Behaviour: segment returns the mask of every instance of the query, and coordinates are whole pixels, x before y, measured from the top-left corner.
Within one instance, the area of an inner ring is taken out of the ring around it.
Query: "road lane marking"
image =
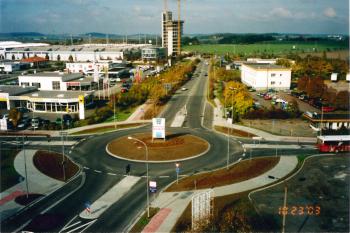
[[[106,174],[115,176],[117,174],[113,173],[108,173]]]
[[[89,170],[90,168],[84,166],[84,170],[85,169]]]
[[[102,173],[103,172],[99,170],[95,170],[94,168],[94,171],[98,173]]]
[[[244,148],[244,152],[246,152],[246,148]]]
[[[79,226],[67,232],[68,233],[74,232],[75,231],[79,229],[84,227],[85,226],[90,225],[96,221],[98,220],[96,219],[94,220]]]
[[[171,176],[159,176],[159,178],[169,178]]]

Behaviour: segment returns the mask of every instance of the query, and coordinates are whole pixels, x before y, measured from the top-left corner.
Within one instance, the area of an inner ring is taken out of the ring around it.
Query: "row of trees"
[[[349,91],[341,91],[337,92],[336,90],[332,88],[327,86],[324,82],[323,78],[319,77],[315,77],[305,76],[301,78],[299,78],[297,86],[299,91],[303,91],[311,98],[319,98],[323,99],[325,104],[330,104],[334,105],[337,109],[346,110],[350,109],[349,108],[349,100],[350,96]]]

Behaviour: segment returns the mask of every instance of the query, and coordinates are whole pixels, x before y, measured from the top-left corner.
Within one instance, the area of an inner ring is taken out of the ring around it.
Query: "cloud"
[[[279,8],[275,8],[271,11],[271,15],[283,18],[288,18],[292,17],[292,13],[287,9],[282,7],[277,7]]]
[[[324,14],[326,17],[333,18],[337,15],[335,10],[333,9],[335,8],[329,7],[324,10]]]

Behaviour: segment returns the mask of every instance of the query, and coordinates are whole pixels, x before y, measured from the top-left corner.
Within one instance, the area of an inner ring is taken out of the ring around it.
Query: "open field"
[[[321,43],[314,43],[287,42],[283,43],[267,43],[245,44],[205,44],[201,45],[183,46],[185,51],[205,53],[216,54],[223,55],[228,53],[232,54],[255,55],[253,54],[265,53],[269,54],[273,53],[279,55],[291,53],[307,53],[329,51],[336,51],[335,53],[341,50],[348,50],[348,47],[344,45],[340,45],[333,43],[325,42]],[[293,45],[295,47],[293,50]]]

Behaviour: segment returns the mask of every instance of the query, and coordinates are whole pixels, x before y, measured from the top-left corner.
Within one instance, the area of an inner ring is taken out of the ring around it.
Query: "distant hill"
[[[44,34],[36,32],[11,32],[9,33],[0,33],[0,37],[38,37],[45,36]]]
[[[88,36],[86,37],[90,36],[94,38],[106,38],[106,35],[108,35],[108,38],[118,38],[122,37],[121,35],[113,34],[100,33],[96,32],[88,32],[90,33],[81,34],[84,36]]]

